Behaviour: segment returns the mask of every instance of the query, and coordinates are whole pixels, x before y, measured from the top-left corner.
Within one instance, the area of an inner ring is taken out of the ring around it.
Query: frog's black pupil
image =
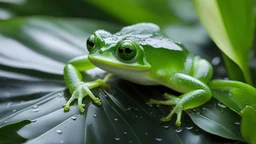
[[[91,42],[93,41],[89,39],[87,42],[89,46],[93,47],[94,46],[94,42]]]
[[[123,49],[119,48],[118,51],[119,53],[123,53]]]
[[[128,48],[125,48],[125,52],[128,54],[132,52],[132,49]]]

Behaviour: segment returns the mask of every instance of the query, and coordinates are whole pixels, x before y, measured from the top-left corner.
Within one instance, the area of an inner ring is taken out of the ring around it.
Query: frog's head
[[[122,73],[143,71],[143,72],[147,71],[151,68],[150,64],[146,61],[146,57],[144,53],[143,47],[134,41],[125,37],[119,36],[115,34],[115,35],[103,30],[98,30],[92,34],[87,40],[87,48],[89,52],[89,56],[88,57],[91,62],[98,67],[109,72],[113,73],[117,75],[123,75]]]

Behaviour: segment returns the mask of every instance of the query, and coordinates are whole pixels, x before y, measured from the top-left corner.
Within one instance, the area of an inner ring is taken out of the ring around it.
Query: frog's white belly
[[[131,82],[143,85],[159,85],[159,84],[155,82],[148,77],[149,71],[147,70],[135,70],[122,68],[114,67],[107,66],[99,64],[95,64],[97,67],[103,70],[113,74],[114,75],[121,78]]]

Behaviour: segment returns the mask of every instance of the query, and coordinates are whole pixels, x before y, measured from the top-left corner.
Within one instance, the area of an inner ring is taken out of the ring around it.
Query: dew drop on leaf
[[[193,129],[193,126],[186,126],[186,129],[189,130]]]
[[[63,133],[62,130],[59,129],[55,131],[59,134],[62,134]]]
[[[118,121],[118,118],[114,118],[114,121]]]
[[[32,124],[33,123],[37,122],[37,119],[33,119],[35,120],[32,120]]]
[[[126,132],[123,132],[125,136],[128,132],[124,131]]]
[[[214,57],[211,62],[212,64],[212,65],[216,66],[220,64],[221,58],[219,57]]]
[[[240,122],[235,122],[235,125],[240,125]]]
[[[180,127],[174,130],[178,133],[182,132],[182,128]]]
[[[163,126],[163,128],[168,129],[169,127],[170,126],[167,125]]]
[[[40,111],[38,110],[40,109],[34,109],[31,111],[36,112]]]
[[[35,104],[32,108],[36,109],[38,106],[36,105]]]
[[[162,138],[155,138],[156,141],[161,142],[162,140]]]
[[[121,139],[119,137],[115,137],[115,140],[118,141]]]
[[[76,120],[78,118],[76,116],[72,116],[71,118],[72,120]]]
[[[13,112],[16,112],[16,109],[14,109]]]
[[[226,108],[228,107],[220,102],[217,104],[220,108],[224,108],[222,109]]]

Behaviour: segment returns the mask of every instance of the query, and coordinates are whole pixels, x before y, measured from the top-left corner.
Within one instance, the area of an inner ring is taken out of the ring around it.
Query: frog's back
[[[178,72],[189,74],[191,71],[192,67],[192,63],[194,56],[187,51],[180,43],[172,40],[165,35],[160,29],[157,25],[150,23],[141,23],[126,27],[125,27],[119,32],[114,35],[121,36],[121,39],[129,39],[134,41],[143,47],[144,50],[146,55],[147,61],[152,67],[152,73],[163,73],[168,71],[170,74]]]

